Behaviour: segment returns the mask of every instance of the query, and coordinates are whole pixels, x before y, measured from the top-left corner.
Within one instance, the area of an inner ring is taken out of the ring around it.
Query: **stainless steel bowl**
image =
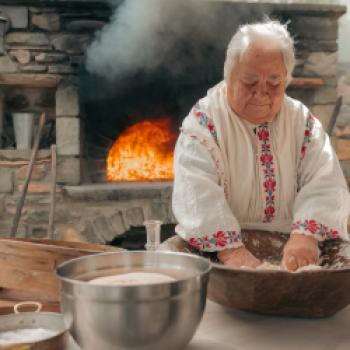
[[[137,252],[106,253],[79,258],[66,262],[59,266],[57,274],[61,282],[61,305],[66,323],[78,344],[85,350],[114,350],[118,349],[161,350],[183,349],[192,337],[202,317],[206,302],[207,286],[210,268],[210,261],[197,256],[181,253],[141,251]],[[108,275],[121,268],[162,272],[176,276],[176,280],[172,282],[138,286],[109,286],[89,284],[85,281],[97,276]]]

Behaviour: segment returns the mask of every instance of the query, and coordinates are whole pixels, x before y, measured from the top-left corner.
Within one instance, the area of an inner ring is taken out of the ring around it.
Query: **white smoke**
[[[201,48],[206,45],[224,47],[236,28],[234,13],[231,24],[220,20],[224,12],[216,1],[192,0],[125,0],[119,5],[120,1],[113,0],[119,4],[109,23],[104,27],[88,50],[87,55],[87,67],[88,71],[111,80],[139,70],[151,71],[165,65],[167,70],[176,75],[182,72],[186,59],[200,63],[207,58],[201,56]],[[179,46],[183,42],[191,42],[187,59]]]
[[[245,17],[252,20],[252,7],[235,5],[236,11],[227,16],[227,6],[224,10],[219,5],[225,2],[210,0],[109,0],[116,6],[110,22],[103,28],[87,51],[87,67],[88,71],[112,81],[141,70],[148,72],[164,66],[167,72],[173,75],[177,75],[196,64],[201,65],[207,58],[203,56],[203,47],[209,45],[223,49],[236,29],[236,24],[244,22]],[[338,3],[349,4],[349,0],[276,0],[269,2],[291,3]],[[340,57],[345,56],[343,47],[348,49],[348,45],[343,34],[348,28],[348,15],[341,21],[340,32]],[[260,16],[265,14],[260,6],[265,1],[256,1],[254,8],[255,15]],[[180,50],[183,42],[191,43],[186,48],[187,54]]]

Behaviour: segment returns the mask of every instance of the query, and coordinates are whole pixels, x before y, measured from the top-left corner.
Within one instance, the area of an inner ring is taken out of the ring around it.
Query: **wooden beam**
[[[0,161],[0,168],[8,167],[9,168],[15,168],[28,165],[29,163],[29,161]],[[34,164],[37,165],[42,164],[46,164],[51,163],[51,160],[49,159],[43,159],[41,160],[36,160]]]
[[[289,86],[291,87],[304,88],[316,88],[324,85],[324,83],[323,79],[319,78],[314,78],[298,77],[294,77],[291,82]]]
[[[8,73],[6,74],[0,74],[0,86],[15,86],[20,87],[43,88],[53,88],[57,87],[62,78],[61,76],[53,74],[35,74],[13,73]]]

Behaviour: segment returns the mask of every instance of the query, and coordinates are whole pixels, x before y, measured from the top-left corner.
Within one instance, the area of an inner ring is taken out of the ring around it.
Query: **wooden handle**
[[[21,195],[20,199],[17,206],[15,215],[11,231],[11,237],[15,237],[17,232],[18,225],[20,220],[22,210],[24,202],[31,176],[36,156],[39,148],[41,135],[45,124],[45,113],[42,113],[40,117],[39,125],[32,150],[30,162],[27,171],[26,176]]]
[[[50,199],[50,206],[49,217],[48,234],[48,238],[52,239],[53,238],[54,228],[54,216],[56,200],[55,194],[56,196],[56,185],[57,163],[57,148],[55,144],[54,144],[52,145],[51,146],[51,178]]]

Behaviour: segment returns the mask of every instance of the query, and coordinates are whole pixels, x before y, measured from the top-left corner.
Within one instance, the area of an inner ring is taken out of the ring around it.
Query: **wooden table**
[[[212,302],[208,301],[205,313],[202,321],[193,339],[185,350],[305,350],[323,350],[327,349],[340,350],[350,350],[350,306],[330,318],[320,319],[308,319],[286,318],[263,316],[236,310],[230,310]],[[67,350],[80,350],[78,347],[71,344]]]

